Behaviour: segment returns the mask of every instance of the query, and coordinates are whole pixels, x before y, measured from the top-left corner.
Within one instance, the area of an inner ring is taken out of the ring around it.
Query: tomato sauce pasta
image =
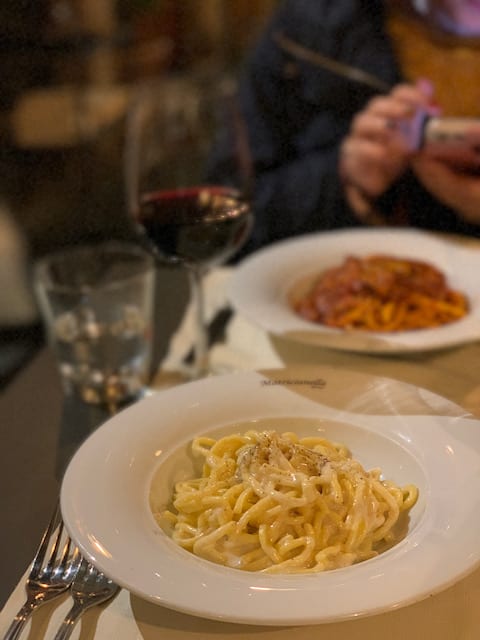
[[[373,255],[363,258],[348,256],[341,265],[327,270],[317,278],[308,292],[293,303],[295,311],[307,320],[331,327],[386,332],[393,332],[436,327],[459,320],[468,312],[469,304],[464,294],[449,287],[444,274],[435,267],[425,262],[382,255]]]
[[[199,477],[175,484],[172,508],[154,515],[158,522],[181,547],[207,560],[238,569],[271,573],[309,573],[344,567],[376,556],[381,548],[385,548],[397,541],[395,528],[402,512],[406,512],[416,503],[418,491],[412,484],[402,488],[391,482],[382,480],[380,469],[365,471],[344,446],[319,437],[298,438],[296,434],[254,430],[217,439],[200,437],[193,441],[192,452],[204,458],[203,471]]]

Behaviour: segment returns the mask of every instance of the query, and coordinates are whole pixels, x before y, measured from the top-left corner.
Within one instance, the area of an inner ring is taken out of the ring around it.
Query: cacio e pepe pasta
[[[390,481],[382,480],[380,468],[366,471],[345,446],[320,437],[299,438],[294,432],[252,431],[218,438],[198,437],[192,443],[192,452],[204,459],[201,476],[176,484],[171,508],[154,515],[157,521],[181,547],[205,559],[237,569],[270,573],[311,573],[348,566],[373,557],[396,542],[395,527],[402,512],[407,512],[416,502],[419,490],[413,485],[400,487]]]

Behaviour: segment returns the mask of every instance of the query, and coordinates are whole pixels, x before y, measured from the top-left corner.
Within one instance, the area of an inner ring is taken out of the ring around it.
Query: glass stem
[[[206,376],[209,372],[208,349],[208,341],[205,314],[205,302],[203,284],[203,270],[193,267],[188,269],[193,309],[194,331],[193,358],[192,378],[194,379]]]

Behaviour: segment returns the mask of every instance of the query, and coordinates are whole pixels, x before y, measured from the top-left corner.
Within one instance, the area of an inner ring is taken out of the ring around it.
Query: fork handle
[[[3,636],[3,640],[17,640],[21,633],[26,623],[33,611],[39,604],[38,602],[27,600],[18,612],[13,620],[4,637]]]
[[[73,630],[76,623],[82,614],[87,608],[79,603],[75,603],[65,617],[61,625],[54,638],[54,640],[67,640],[70,636]]]

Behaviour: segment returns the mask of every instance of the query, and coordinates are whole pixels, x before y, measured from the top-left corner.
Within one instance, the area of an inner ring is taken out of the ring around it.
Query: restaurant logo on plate
[[[314,389],[323,389],[326,385],[326,380],[319,378],[315,379],[289,379],[267,380],[262,380],[262,386],[296,386],[301,385],[308,386]]]

